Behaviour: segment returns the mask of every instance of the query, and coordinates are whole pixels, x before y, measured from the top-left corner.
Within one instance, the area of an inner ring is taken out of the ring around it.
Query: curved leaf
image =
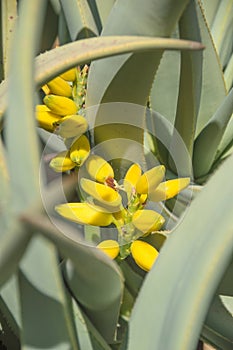
[[[72,43],[67,44],[53,49],[40,55],[36,58],[35,67],[36,71],[35,76],[36,85],[39,87],[56,76],[74,66],[84,64],[96,59],[117,55],[134,51],[136,52],[151,51],[162,49],[180,50],[183,49],[198,50],[204,48],[200,43],[163,38],[157,38],[125,36],[114,36],[112,37],[101,37],[85,39]],[[5,81],[0,84],[0,116],[2,116],[6,108],[6,93],[8,89],[8,81]]]
[[[34,69],[34,56],[37,48],[36,45],[40,37],[41,23],[44,13],[46,2],[37,0],[32,2],[28,1],[22,1],[20,5],[20,9],[18,25],[15,32],[13,47],[11,54],[10,77],[7,96],[8,100],[8,105],[5,129],[6,137],[6,146],[8,154],[10,181],[14,195],[14,201],[11,202],[15,212],[20,212],[40,198],[39,179],[39,151],[35,126],[36,124],[34,114],[34,79],[33,75]],[[23,89],[21,83],[24,82]],[[20,114],[20,118],[16,117]]]
[[[202,42],[205,46],[205,50],[203,52],[203,60],[202,83],[202,89],[201,96],[200,107],[198,115],[197,124],[196,135],[198,135],[203,128],[216,111],[218,107],[221,103],[226,95],[226,89],[222,70],[218,55],[214,46],[213,40],[210,31],[208,23],[206,20],[204,10],[200,0],[198,0],[197,5],[197,12]]]
[[[221,140],[226,129],[233,112],[233,88],[225,98],[222,103],[219,107],[216,112],[198,136],[195,141],[193,159],[194,174],[196,178],[206,175],[210,170],[216,157],[218,148]]]
[[[82,1],[72,0],[67,1],[65,0],[61,0],[60,2],[65,17],[71,40],[73,41],[98,35],[98,31],[87,0]]]
[[[40,232],[54,242],[63,255],[70,260],[69,265],[69,270],[67,275],[67,282],[74,296],[85,309],[85,311],[95,326],[107,341],[112,342],[117,324],[123,289],[123,279],[119,269],[115,262],[111,261],[104,253],[94,247],[87,246],[85,242],[81,240],[76,230],[65,224],[56,220],[52,220],[56,226],[52,225],[49,219],[43,216],[29,215],[31,216],[24,216],[22,220],[31,230],[36,230],[40,229]],[[108,322],[105,318],[108,317]]]
[[[146,105],[155,74],[162,56],[163,50],[158,50],[157,52],[151,53],[135,53],[118,57],[106,59],[92,63],[88,79],[87,99],[86,103],[88,107],[113,102],[129,103],[144,106]],[[106,24],[102,32],[101,36],[117,35],[126,35],[159,36],[163,37],[170,36],[187,2],[187,1],[177,1],[175,3],[169,0],[164,1],[162,7],[160,1],[145,0],[146,2],[128,0],[128,1],[117,2],[110,13]],[[121,115],[123,109],[120,103],[118,112],[117,111],[117,105],[114,106],[114,117],[109,110],[100,108],[96,111],[96,115],[91,115],[92,119],[96,119],[98,125],[95,125],[94,134],[95,143],[100,145],[102,151],[109,160],[117,158],[122,160],[114,161],[116,169],[120,169],[120,173],[119,177],[123,177],[125,162],[127,163],[127,150],[131,147],[136,147],[135,152],[138,156],[138,162],[144,166],[143,138],[144,134],[145,112],[141,110],[137,112],[135,108],[130,112],[124,114],[123,118],[128,125],[123,125],[118,121],[117,114]],[[134,118],[139,122],[135,128]],[[127,147],[123,141],[128,139]],[[116,147],[119,153],[116,155]],[[101,79],[101,85],[98,83]]]
[[[195,349],[201,329],[215,290],[232,258],[233,236],[232,223],[233,207],[232,203],[233,189],[230,185],[233,168],[233,157],[230,157],[212,177],[203,190],[191,204],[189,210],[161,250],[160,255],[151,271],[148,273],[136,302],[132,315],[129,328],[129,337],[128,350],[137,350],[142,348],[159,350],[164,349],[170,350]]]
[[[25,255],[21,263],[18,277],[19,281],[20,305],[22,322],[21,339],[23,348],[28,349],[59,349],[63,350],[71,348],[75,350],[79,350],[73,323],[72,324],[71,310],[66,299],[66,294],[61,272],[59,266],[57,252],[53,244],[41,237],[37,237],[32,239]]]
[[[195,52],[181,51],[181,59],[180,82],[176,114],[174,126],[175,126],[175,132],[178,132],[182,138],[188,154],[188,158],[183,158],[180,162],[178,171],[182,171],[182,176],[189,176],[193,173],[190,167],[190,158],[192,158],[194,140],[196,128],[198,112],[200,101],[202,78],[202,65],[203,55],[202,51]],[[199,29],[195,3],[194,2],[190,2],[183,14],[179,22],[180,38],[188,38],[200,41],[201,39]],[[176,136],[175,139],[171,139],[170,148],[175,150],[177,153],[181,153],[179,147],[176,147]],[[170,165],[174,172],[177,165],[173,163],[173,158],[170,157]]]

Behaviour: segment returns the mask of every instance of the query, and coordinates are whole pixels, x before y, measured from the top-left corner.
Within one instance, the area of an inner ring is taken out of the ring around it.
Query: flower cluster
[[[143,269],[147,271],[150,269],[158,255],[158,251],[153,247],[143,240],[146,236],[161,229],[165,221],[164,217],[159,213],[154,210],[148,208],[148,202],[158,202],[166,200],[175,196],[189,185],[191,179],[187,178],[181,178],[164,181],[165,173],[165,167],[162,165],[157,166],[143,173],[141,167],[137,164],[132,164],[126,173],[122,184],[119,184],[114,177],[114,171],[110,164],[101,157],[97,155],[90,155],[83,165],[87,176],[80,179],[79,185],[83,201],[78,203],[70,203],[58,205],[55,210],[62,216],[69,220],[83,225],[108,226],[112,224],[117,228],[118,234],[118,240],[107,240],[102,242],[97,246],[112,258],[118,257],[123,259],[131,253],[136,263]]]
[[[45,96],[43,100],[44,104],[36,106],[36,117],[39,127],[51,132],[55,133],[64,139],[69,149],[66,151],[61,152],[50,162],[50,166],[57,172],[64,172],[82,164],[88,156],[90,152],[90,146],[88,138],[83,134],[88,130],[88,125],[87,121],[83,115],[83,109],[85,101],[86,85],[88,66],[84,66],[83,70],[79,68],[73,68],[50,81],[41,88],[45,92]]]

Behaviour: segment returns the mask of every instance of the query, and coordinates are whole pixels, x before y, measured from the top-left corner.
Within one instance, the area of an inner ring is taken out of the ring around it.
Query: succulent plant
[[[233,0],[107,0],[47,0],[3,0],[1,4],[0,123],[0,348],[14,350],[20,349],[141,350],[196,350],[199,339],[219,349],[230,350],[233,346],[232,257],[233,249],[232,206],[233,138],[232,118],[233,110]]]

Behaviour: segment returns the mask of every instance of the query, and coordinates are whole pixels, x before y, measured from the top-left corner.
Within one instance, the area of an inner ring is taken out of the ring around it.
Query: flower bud
[[[105,240],[101,242],[97,245],[97,248],[101,249],[104,253],[108,255],[111,259],[115,259],[118,255],[120,250],[118,242],[114,240]]]
[[[50,132],[54,132],[54,131],[56,127],[56,123],[60,122],[61,118],[62,120],[61,116],[58,115],[51,112],[49,108],[45,105],[37,105],[36,108],[36,119],[38,123],[38,126]]]
[[[61,78],[67,81],[69,81],[73,82],[76,78],[76,70],[77,72],[76,68],[73,68],[61,74],[60,75]]]
[[[81,136],[81,135],[87,131],[88,125],[87,121],[83,116],[75,114],[76,115],[71,115],[63,117],[60,121],[58,128],[56,130],[58,135],[59,135],[64,138],[69,138]]]
[[[136,263],[139,267],[146,271],[149,271],[152,267],[159,254],[159,252],[152,246],[146,242],[140,240],[136,240],[131,244],[131,248],[130,246],[132,256]]]
[[[76,114],[78,108],[74,101],[66,97],[51,94],[44,97],[43,101],[45,104],[52,112],[61,116]]]
[[[145,235],[146,235],[154,231],[158,231],[163,225],[165,221],[164,217],[155,211],[153,210],[145,209],[141,209],[143,210],[138,210],[133,214],[132,221],[133,225],[140,231]]]
[[[101,157],[97,155],[91,155],[87,160],[85,164],[87,170],[92,179],[93,179],[101,183],[105,183],[105,180],[109,178],[114,178],[114,172],[110,164]]]
[[[70,148],[70,159],[80,167],[89,155],[90,151],[90,144],[88,139],[84,134],[76,139],[75,140],[72,144]]]
[[[72,161],[69,156],[69,152],[65,151],[58,153],[51,161],[50,164],[49,164],[52,169],[57,172],[64,172],[74,168],[76,164],[73,162]]]
[[[71,97],[72,95],[72,89],[70,85],[63,79],[61,77],[57,77],[47,83],[48,88],[49,88],[51,94],[59,95],[60,96]]]

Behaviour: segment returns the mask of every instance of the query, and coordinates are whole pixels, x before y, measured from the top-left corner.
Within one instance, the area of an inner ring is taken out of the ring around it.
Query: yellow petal
[[[78,108],[74,101],[68,98],[69,97],[60,96],[52,94],[49,94],[44,97],[43,101],[45,104],[53,113],[63,116],[69,115],[76,114]]]
[[[49,87],[45,84],[46,85],[43,85],[41,89],[42,89],[45,94],[47,95],[51,92],[50,91]]]
[[[82,178],[80,182],[81,188],[89,195],[98,202],[98,204],[111,211],[119,211],[121,208],[121,197],[118,192],[107,186],[93,181],[88,179]]]
[[[71,97],[72,95],[72,89],[70,85],[65,80],[60,77],[57,77],[47,83],[47,85],[49,89],[51,94],[59,95],[60,96]]]
[[[60,122],[62,118],[62,117],[56,114],[52,113],[46,105],[40,105],[36,106],[36,119],[38,123],[38,126],[50,132],[54,132],[55,128],[56,128],[56,123]]]
[[[132,221],[133,225],[140,231],[144,234],[148,234],[154,231],[156,231],[160,229],[163,225],[165,221],[165,220],[162,215],[153,210],[145,209],[141,209],[143,210],[138,210],[133,214]]]
[[[144,241],[136,240],[131,245],[131,252],[132,256],[136,263],[139,267],[146,271],[149,271],[152,267],[159,254],[159,252],[152,246]]]
[[[60,77],[67,81],[69,81],[73,82],[76,78],[76,68],[73,68],[69,70],[61,74],[60,73]]]
[[[118,255],[120,250],[118,242],[114,240],[105,240],[103,241],[97,245],[97,248],[101,249],[102,251],[108,255],[111,259],[115,259]]]
[[[125,176],[124,181],[128,182],[134,187],[136,187],[136,185],[141,175],[141,169],[139,165],[137,164],[133,164],[128,170]]]
[[[69,156],[69,152],[65,151],[58,153],[51,161],[50,164],[49,164],[52,169],[57,172],[64,172],[74,168],[76,164],[73,162],[72,161]]]
[[[101,183],[104,183],[107,178],[114,178],[114,172],[110,164],[101,157],[97,155],[91,155],[87,160],[85,164],[87,170],[89,174],[92,178],[93,179]]]
[[[84,134],[76,139],[75,140],[72,144],[70,150],[70,156],[71,160],[79,166],[81,166],[86,159],[89,155],[90,151],[90,144],[88,139]]]
[[[108,212],[104,212],[103,208],[86,203],[68,203],[66,204],[62,204],[55,207],[55,210],[62,216],[69,220],[80,224],[98,226],[107,226],[111,224],[113,219],[112,215]]]
[[[145,172],[139,179],[136,185],[136,189],[137,193],[142,194],[147,194],[155,190],[155,189],[163,179],[165,174],[165,167],[162,165],[153,168]]]
[[[71,115],[63,117],[61,120],[57,129],[57,134],[64,138],[67,138],[78,137],[85,133],[87,131],[88,125],[87,121],[83,116],[75,114],[76,115]]]
[[[149,199],[152,201],[157,202],[166,200],[174,197],[175,196],[184,189],[190,184],[190,178],[177,178],[179,179],[174,179],[163,182],[159,184],[155,191],[151,191],[149,195]]]

